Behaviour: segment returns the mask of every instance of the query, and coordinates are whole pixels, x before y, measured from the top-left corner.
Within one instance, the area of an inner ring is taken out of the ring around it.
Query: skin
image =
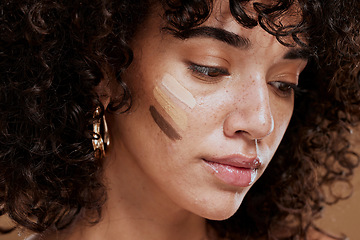
[[[281,91],[278,83],[297,84],[299,74],[307,64],[305,59],[289,59],[285,57],[291,49],[282,45],[273,37],[260,28],[246,29],[240,26],[232,17],[226,5],[216,4],[212,16],[202,25],[222,29],[247,38],[250,44],[245,47],[236,47],[214,38],[203,36],[193,37],[183,40],[175,37],[161,29],[165,24],[159,16],[160,9],[154,11],[137,32],[133,40],[134,61],[123,75],[123,79],[131,89],[134,101],[131,110],[124,114],[107,114],[111,143],[105,159],[104,182],[108,189],[108,200],[103,209],[103,218],[99,223],[91,227],[80,219],[65,232],[49,234],[45,239],[85,239],[89,240],[102,239],[207,239],[208,231],[204,218],[219,220],[227,219],[235,213],[250,187],[240,187],[225,183],[215,176],[213,170],[204,163],[203,159],[238,154],[249,157],[259,157],[261,164],[255,179],[258,179],[272,158],[285,132],[293,112],[294,96],[293,91]],[[179,83],[192,93],[197,103],[192,110],[173,97],[174,104],[185,110],[188,124],[183,131],[168,117],[154,97],[153,89],[161,84],[161,80],[164,74],[169,74],[177,79]],[[179,140],[170,139],[155,122],[149,110],[153,105],[181,136]],[[211,77],[195,71],[193,64],[223,69],[229,73]],[[111,79],[112,84],[104,84],[98,89],[99,93],[107,93],[110,98],[115,98],[121,94],[120,88],[113,87],[115,80]],[[101,98],[106,108],[109,98]]]

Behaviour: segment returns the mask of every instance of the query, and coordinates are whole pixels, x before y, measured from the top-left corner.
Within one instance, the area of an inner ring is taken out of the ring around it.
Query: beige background
[[[322,219],[318,221],[318,225],[322,227],[328,231],[334,234],[339,234],[344,233],[348,236],[350,240],[360,240],[360,168],[356,168],[355,176],[352,182],[354,186],[355,190],[351,198],[347,200],[342,201],[336,204],[325,209]]]
[[[360,168],[356,168],[355,175],[352,181],[354,187],[354,191],[352,196],[350,199],[342,201],[335,205],[325,209],[322,220],[318,221],[318,225],[322,227],[328,231],[334,234],[339,234],[344,233],[348,236],[350,240],[360,240]],[[23,240],[27,234],[25,233],[19,233],[19,231],[16,231],[11,234],[3,236],[0,236],[0,240]],[[7,225],[11,227],[11,223],[6,217],[0,217],[0,222],[1,226]],[[359,141],[357,152],[360,152],[360,141]]]

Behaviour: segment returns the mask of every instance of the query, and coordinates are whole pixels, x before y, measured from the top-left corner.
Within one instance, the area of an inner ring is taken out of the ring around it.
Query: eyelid
[[[272,66],[268,72],[266,78],[271,81],[281,81],[285,80],[286,82],[290,81],[294,83],[298,83],[299,76],[306,66],[308,62],[302,59],[297,59],[291,60],[293,59],[289,60],[283,60],[285,61],[279,63]]]
[[[192,70],[196,70],[196,68],[206,68],[215,70],[219,71],[222,74],[226,75],[230,75],[230,74],[227,69],[222,67],[216,66],[211,66],[200,64],[192,63],[194,62],[189,62],[189,68]]]
[[[296,85],[298,84],[299,74],[300,73],[281,73],[276,75],[271,78],[271,81],[278,81],[282,82],[291,83]],[[293,78],[295,79],[292,79]],[[284,81],[285,80],[287,81]]]
[[[210,83],[215,83],[221,81],[221,78],[225,76],[229,76],[230,75],[229,71],[225,68],[217,66],[208,66],[191,62],[189,62],[188,65],[188,69],[192,71],[193,75],[197,78],[203,81]],[[215,74],[213,76],[209,75],[211,74]]]

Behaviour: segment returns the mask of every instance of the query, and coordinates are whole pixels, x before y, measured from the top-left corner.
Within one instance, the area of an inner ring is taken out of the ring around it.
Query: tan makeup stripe
[[[185,112],[180,108],[174,105],[172,101],[167,95],[162,92],[160,88],[156,87],[155,87],[153,91],[154,97],[163,108],[166,112],[181,129],[183,130],[186,128],[187,124],[187,117]]]
[[[156,109],[154,106],[150,106],[149,110],[150,110],[151,115],[153,118],[155,122],[164,133],[172,140],[181,140],[181,137],[177,132],[164,118]]]
[[[177,81],[173,76],[169,74],[165,74],[162,80],[162,84],[166,89],[168,91],[175,97],[186,105],[191,108],[191,109],[195,107],[196,103],[196,101],[192,94]]]

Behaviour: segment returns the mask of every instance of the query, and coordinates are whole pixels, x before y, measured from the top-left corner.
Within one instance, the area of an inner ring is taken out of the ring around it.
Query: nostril
[[[235,134],[238,135],[242,133],[249,133],[246,131],[242,130],[239,130],[235,131]],[[263,138],[253,138],[251,139],[255,140],[256,144],[260,143],[260,140],[261,142]]]
[[[236,134],[244,133],[246,131],[240,130],[235,131]]]

